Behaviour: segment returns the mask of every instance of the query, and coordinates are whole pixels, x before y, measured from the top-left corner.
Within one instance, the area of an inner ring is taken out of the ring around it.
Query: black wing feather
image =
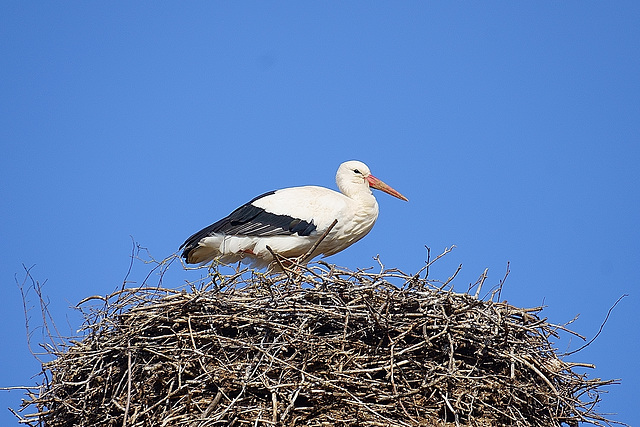
[[[272,195],[276,191],[272,191],[261,195],[233,211],[230,215],[191,235],[179,248],[184,250],[182,256],[186,257],[189,251],[198,246],[198,242],[204,238],[216,234],[251,236],[261,237],[279,235],[290,235],[297,234],[301,236],[308,236],[316,231],[316,226],[313,221],[309,222],[286,215],[279,215],[267,212],[262,208],[256,207],[252,203],[260,198]]]

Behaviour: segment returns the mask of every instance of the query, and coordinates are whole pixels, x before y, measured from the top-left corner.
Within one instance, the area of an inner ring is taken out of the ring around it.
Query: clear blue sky
[[[3,148],[0,158],[0,299],[0,386],[33,384],[39,366],[27,350],[21,297],[14,280],[23,280],[22,264],[33,266],[33,277],[44,282],[52,312],[63,332],[78,329],[78,317],[68,307],[89,295],[110,293],[123,282],[131,251],[131,236],[159,259],[174,252],[186,237],[262,192],[288,186],[314,184],[335,188],[334,177],[338,164],[351,158],[365,161],[376,175],[410,198],[409,204],[376,192],[382,213],[370,236],[328,261],[354,269],[375,265],[372,257],[379,253],[385,265],[413,273],[424,265],[427,244],[436,253],[453,244],[458,247],[432,271],[432,277],[445,279],[462,263],[456,286],[462,290],[488,267],[490,284],[497,284],[510,261],[511,272],[502,298],[525,308],[545,304],[548,319],[561,324],[580,314],[572,329],[592,338],[616,298],[629,293],[613,313],[601,336],[588,348],[568,360],[597,364],[590,377],[622,378],[622,385],[610,387],[599,409],[620,414],[615,419],[638,426],[640,330],[640,1],[442,2],[32,2],[4,1],[0,6],[0,140]],[[18,425],[6,408],[19,406],[21,392],[0,392],[0,425]],[[195,275],[172,268],[176,287]],[[580,341],[559,341],[561,350],[578,348]]]

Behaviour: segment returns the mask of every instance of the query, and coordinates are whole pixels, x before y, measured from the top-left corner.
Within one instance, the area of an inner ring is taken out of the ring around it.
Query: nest
[[[322,263],[273,276],[246,270],[226,275],[211,269],[204,280],[183,291],[151,287],[122,290],[97,302],[95,298],[82,304],[85,322],[81,339],[67,342],[63,349],[49,348],[53,359],[43,364],[44,381],[38,392],[29,394],[20,412],[37,409],[35,413],[19,415],[21,423],[32,426],[411,426],[577,426],[582,423],[608,425],[609,421],[593,411],[603,387],[614,382],[590,378],[575,371],[591,365],[564,362],[550,341],[567,327],[552,324],[539,317],[540,307],[524,309],[494,300],[495,292],[483,300],[468,293],[455,293],[424,278],[395,271],[349,271]]]

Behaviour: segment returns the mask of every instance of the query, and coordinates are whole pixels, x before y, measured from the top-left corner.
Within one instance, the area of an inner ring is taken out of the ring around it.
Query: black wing
[[[191,236],[181,245],[180,249],[184,248],[183,257],[192,249],[196,247],[201,239],[216,234],[250,236],[262,237],[267,236],[297,234],[301,236],[307,236],[315,232],[316,226],[313,221],[309,222],[286,215],[273,214],[253,205],[253,202],[261,198],[274,194],[275,190],[261,195],[235,210],[228,216],[201,230]]]

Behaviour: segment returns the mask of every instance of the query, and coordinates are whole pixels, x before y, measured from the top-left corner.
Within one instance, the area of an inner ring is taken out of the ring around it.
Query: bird
[[[224,264],[241,262],[257,268],[268,267],[273,270],[279,270],[273,254],[289,259],[300,259],[304,257],[307,261],[321,255],[325,257],[338,253],[361,239],[369,233],[378,217],[379,206],[370,188],[381,190],[403,201],[409,201],[402,194],[371,174],[369,167],[361,161],[351,160],[340,164],[336,174],[336,182],[340,192],[317,186],[303,186],[286,188],[268,192],[256,197],[233,211],[226,217],[191,235],[179,248],[187,264],[205,264],[214,260]],[[307,253],[313,248],[313,253]]]

